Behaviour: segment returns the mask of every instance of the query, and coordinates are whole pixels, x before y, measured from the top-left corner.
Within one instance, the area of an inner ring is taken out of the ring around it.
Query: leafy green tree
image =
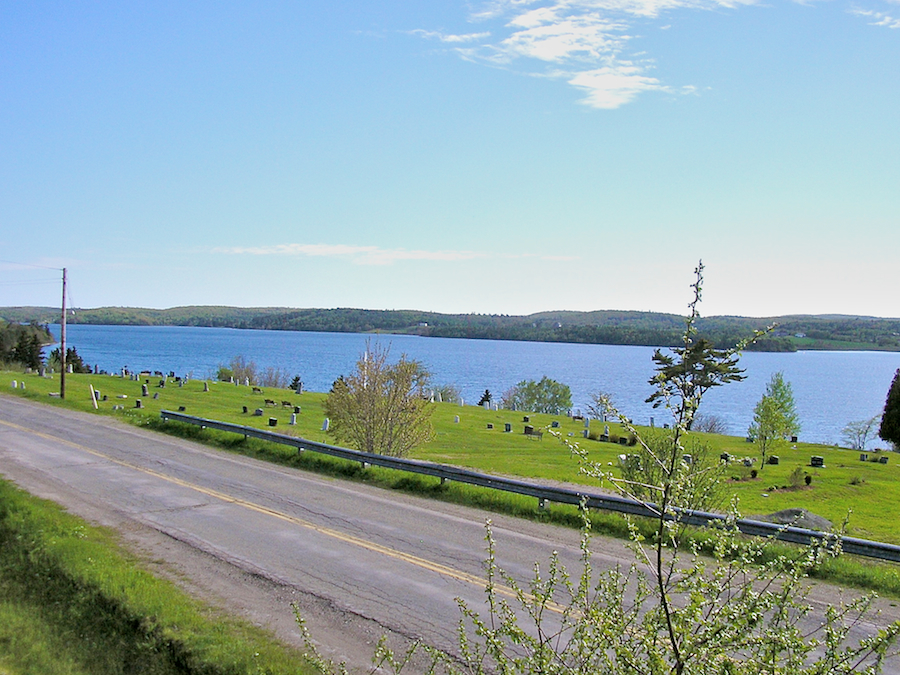
[[[801,428],[790,383],[784,380],[783,372],[775,372],[766,387],[766,391],[754,408],[753,420],[748,429],[748,435],[753,438],[761,457],[763,467],[772,451],[790,437],[796,435]]]
[[[355,373],[338,378],[325,400],[325,411],[331,421],[329,430],[340,442],[344,442],[361,451],[394,456],[404,456],[413,448],[433,438],[433,430],[430,419],[435,406],[427,398],[429,373],[420,362],[407,359],[404,354],[395,364],[388,364],[389,350],[367,344],[366,350],[357,363]]]
[[[555,414],[560,414],[571,408],[571,391],[568,386],[547,377],[543,376],[540,381],[526,380],[520,382],[504,394],[501,401],[502,406],[506,409],[538,413]]]
[[[892,443],[895,449],[900,449],[900,368],[895,373],[895,374],[887,395],[884,409],[879,430],[879,437],[888,442]]]
[[[489,389],[486,389],[479,400],[477,405],[480,407],[486,404],[490,404],[492,400],[492,395]]]

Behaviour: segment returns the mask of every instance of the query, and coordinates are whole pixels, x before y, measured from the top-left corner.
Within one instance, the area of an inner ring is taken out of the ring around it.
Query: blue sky
[[[59,304],[59,267],[68,268],[71,303],[79,307],[214,304],[247,306],[350,307],[517,314],[556,309],[624,309],[685,313],[693,268],[702,257],[707,271],[702,313],[754,316],[837,313],[900,317],[897,258],[900,247],[900,2],[883,0],[720,2],[712,0],[530,0],[363,2],[3,2],[0,21],[0,305]]]

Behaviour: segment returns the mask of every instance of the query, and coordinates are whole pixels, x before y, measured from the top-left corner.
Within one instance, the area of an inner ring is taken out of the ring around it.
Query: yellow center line
[[[41,432],[9,422],[0,420],[0,424],[51,441],[61,443],[113,463],[195,491],[213,498],[273,517],[352,545],[393,558],[436,573],[483,589],[488,586],[485,579],[424,558],[390,548],[331,528],[322,526],[253,502],[211,489],[115,458],[69,440]],[[495,583],[493,588],[498,594],[511,598],[519,597],[512,587]],[[556,603],[548,603],[547,608],[561,614],[564,608]],[[535,597],[526,593],[524,598],[533,601]]]

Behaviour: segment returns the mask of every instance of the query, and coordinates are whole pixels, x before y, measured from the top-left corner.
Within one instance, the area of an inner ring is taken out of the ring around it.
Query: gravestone
[[[524,416],[523,418],[523,422],[526,423],[530,422],[530,417],[528,416]]]
[[[186,411],[186,407],[184,405],[180,405],[178,408],[178,412],[184,412]]]
[[[142,396],[146,397],[149,396],[148,386],[146,384],[142,384],[141,386]]]
[[[263,410],[262,408],[258,408],[254,410],[253,416],[263,416]]]
[[[299,414],[301,411],[301,407],[299,406],[294,406],[293,409],[293,413],[295,414]]]
[[[532,435],[534,431],[534,427],[531,425],[525,425],[524,430],[524,434],[527,435]]]
[[[136,399],[135,403],[135,407],[136,409],[140,409],[143,407],[142,400],[140,399]]]
[[[507,433],[511,433],[512,431],[512,427],[511,423],[505,423],[504,428],[504,432]]]
[[[798,441],[798,437],[795,435],[791,437],[791,443],[797,443]]]
[[[779,456],[773,455],[772,455],[768,458],[767,463],[771,465],[777,465],[781,462]]]
[[[271,416],[268,420],[268,426],[273,427],[277,426],[277,419],[272,417]]]
[[[322,431],[328,431],[330,426],[330,422],[329,418],[325,418],[322,425]]]
[[[494,427],[492,423],[487,423],[487,429],[493,429]]]
[[[455,417],[454,415],[454,423],[458,424],[460,422],[460,418],[457,414]]]
[[[555,420],[554,419],[551,423],[551,428],[559,428],[560,424],[559,421]]]
[[[155,392],[153,395],[153,399],[156,400],[160,399],[159,398],[159,392]]]
[[[825,466],[824,462],[824,458],[820,456],[812,456],[810,462],[810,466],[816,468],[824,468]]]
[[[11,385],[14,389],[18,388],[18,382],[15,380],[13,380]]]
[[[878,460],[880,464],[887,464],[889,458],[886,456],[880,456]]]
[[[584,429],[582,432],[583,438],[588,439],[589,437],[589,431],[588,429]]]
[[[245,406],[242,406],[242,410],[243,414],[247,414],[248,412],[248,408],[245,404]]]
[[[623,436],[619,438],[619,444],[622,445],[627,445],[628,441],[628,439],[624,436]]]
[[[868,461],[868,453],[860,453],[859,460],[864,462]]]
[[[296,421],[297,417],[296,413],[292,413],[291,415],[289,424],[292,425],[296,425]]]
[[[603,435],[607,437],[608,438],[610,434],[608,425],[604,425],[604,431]]]
[[[204,392],[209,392],[209,384],[208,382],[204,382]]]

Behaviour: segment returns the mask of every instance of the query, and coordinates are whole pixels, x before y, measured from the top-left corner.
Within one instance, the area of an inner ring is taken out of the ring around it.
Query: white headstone
[[[325,418],[322,425],[322,431],[327,431],[329,430],[330,420],[327,418]]]

